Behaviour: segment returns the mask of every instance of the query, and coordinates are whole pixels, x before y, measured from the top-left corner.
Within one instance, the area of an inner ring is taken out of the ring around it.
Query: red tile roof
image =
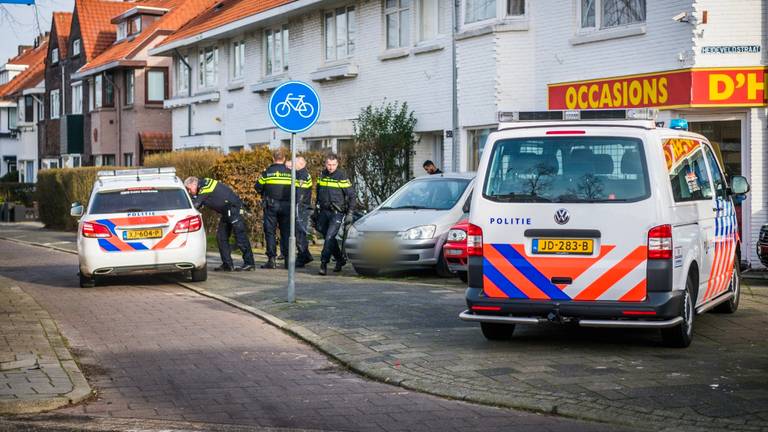
[[[45,54],[47,51],[48,41],[46,40],[41,45],[34,49],[30,50],[32,55],[27,58],[29,67],[10,81],[0,87],[0,100],[5,99],[9,99],[15,94],[25,89],[35,85],[44,79],[45,63]]]
[[[135,6],[135,2],[125,2],[94,0],[75,0],[75,12],[79,25],[81,34],[83,51],[87,60],[91,60],[108,48],[114,41],[116,37],[116,26],[111,23],[111,19],[116,16]]]
[[[122,41],[116,43],[94,58],[81,68],[79,72],[86,72],[111,63],[123,60],[132,60],[137,53],[157,36],[175,31],[213,4],[218,0],[166,0],[156,5],[171,10],[139,33],[135,38]]]
[[[139,135],[142,151],[172,151],[172,133],[156,132],[140,132]]]
[[[221,0],[164,40],[159,46],[163,46],[175,41],[181,40],[204,32],[239,20],[276,7],[293,2],[294,0]]]
[[[68,41],[71,28],[71,24],[73,13],[69,12],[54,12],[53,15],[52,24],[56,29],[57,38],[59,53],[59,58],[66,58],[68,45]]]

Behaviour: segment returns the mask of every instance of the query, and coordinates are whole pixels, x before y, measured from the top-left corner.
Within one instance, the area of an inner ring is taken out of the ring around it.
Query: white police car
[[[515,324],[570,323],[591,327],[660,328],[665,345],[683,347],[690,345],[695,315],[711,309],[728,313],[736,312],[739,300],[741,250],[732,196],[749,192],[746,178],[736,175],[727,182],[715,150],[705,137],[687,131],[655,127],[654,110],[613,110],[572,112],[500,113],[500,129],[489,136],[479,167],[468,229],[469,283],[466,298],[469,309],[459,315],[462,320],[479,322],[487,339],[510,338]]]
[[[203,281],[207,279],[206,255],[206,238],[201,215],[194,207],[188,193],[172,167],[149,169],[99,171],[86,209],[79,203],[72,204],[71,215],[80,218],[78,229],[79,274],[81,287],[93,287],[97,277],[135,273],[156,273],[191,272],[193,281]]]

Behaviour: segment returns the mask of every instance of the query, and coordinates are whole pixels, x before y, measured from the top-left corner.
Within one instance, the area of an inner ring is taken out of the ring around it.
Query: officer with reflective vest
[[[217,230],[216,238],[222,262],[222,265],[213,270],[217,271],[252,271],[255,267],[254,257],[248,237],[245,223],[241,214],[242,202],[238,195],[226,185],[216,180],[208,178],[199,179],[195,177],[189,177],[184,182],[185,187],[192,197],[195,208],[207,207],[216,212],[221,216]],[[244,262],[244,266],[235,268],[232,259],[229,238],[234,233],[236,243],[242,254]]]
[[[290,226],[290,201],[291,171],[285,164],[285,153],[283,147],[273,151],[273,163],[263,171],[255,185],[256,191],[261,195],[264,211],[263,225],[266,244],[266,253],[268,261],[260,267],[274,270],[276,266],[275,261],[277,255],[276,251],[277,245],[276,237],[278,228],[280,232],[280,250],[282,256],[288,257],[288,245]],[[288,261],[286,258],[285,267],[287,268]]]
[[[354,190],[349,179],[344,171],[339,169],[338,157],[334,154],[330,154],[326,158],[325,168],[317,182],[316,200],[319,211],[317,219],[317,229],[324,237],[324,243],[321,255],[320,275],[327,275],[327,266],[332,255],[336,262],[333,272],[340,272],[346,261],[342,253],[336,237],[344,222],[344,218],[351,222],[356,200]]]
[[[296,223],[296,232],[297,250],[296,267],[300,268],[314,260],[309,250],[308,244],[309,224],[309,219],[312,208],[312,178],[306,167],[307,162],[303,156],[296,156],[296,198],[297,202]],[[290,171],[291,165],[291,160],[286,160],[286,166]]]

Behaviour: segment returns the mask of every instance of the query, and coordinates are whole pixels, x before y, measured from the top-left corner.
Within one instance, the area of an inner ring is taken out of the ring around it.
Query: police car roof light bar
[[[631,109],[582,110],[525,111],[502,111],[498,112],[498,120],[500,123],[529,121],[567,121],[590,120],[655,120],[658,114],[658,110],[653,108],[635,108]]]
[[[112,170],[103,170],[97,172],[97,178],[100,182],[107,179],[114,179],[130,177],[135,177],[137,181],[140,181],[142,176],[171,176],[175,177],[176,171],[174,167],[159,167],[157,168],[144,168],[134,169]]]

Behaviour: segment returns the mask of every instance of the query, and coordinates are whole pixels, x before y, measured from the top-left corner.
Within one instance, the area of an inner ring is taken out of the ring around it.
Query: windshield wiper
[[[434,209],[434,208],[412,205],[408,205],[406,206],[393,207],[389,206],[381,207],[381,209],[393,210],[408,209],[412,209],[416,210],[421,209]]]

